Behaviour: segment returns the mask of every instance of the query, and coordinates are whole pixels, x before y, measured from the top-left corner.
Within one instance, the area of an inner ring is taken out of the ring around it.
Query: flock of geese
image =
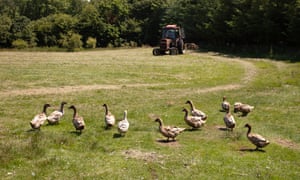
[[[34,116],[30,123],[32,129],[39,129],[47,121],[49,125],[53,125],[58,124],[60,120],[64,114],[64,105],[68,103],[65,102],[61,102],[60,109],[53,111],[48,117],[46,112],[48,107],[51,107],[50,104],[44,104],[42,112]],[[192,130],[197,129],[203,127],[207,120],[208,116],[202,111],[196,108],[191,100],[187,100],[186,103],[190,105],[190,110],[183,108],[184,116],[184,120],[186,124],[192,128]],[[186,129],[174,126],[166,126],[161,118],[156,118],[155,121],[159,123],[159,131],[163,136],[167,138],[167,143],[171,138],[174,142],[176,137]],[[226,112],[223,119],[225,124],[228,131],[232,131],[235,127],[236,123],[234,117],[230,112],[231,106],[224,95],[221,105],[221,111]],[[269,141],[259,134],[251,133],[251,127],[248,123],[244,127],[248,128],[247,135],[248,140],[255,145],[257,150],[266,146],[270,143]],[[85,127],[85,125],[83,117],[79,115],[75,106],[71,105],[68,109],[73,109],[73,115],[72,122],[76,131],[77,132],[82,133]],[[242,114],[239,116],[247,116],[255,107],[237,101],[234,105],[234,114],[239,112]],[[109,111],[107,104],[102,104],[105,110],[104,119],[106,127],[104,128],[109,129],[116,125],[116,119],[114,115]],[[124,114],[123,118],[119,121],[117,125],[118,131],[121,136],[125,136],[125,135],[129,128],[129,123],[127,119],[127,110],[124,110]]]
[[[60,106],[60,109],[53,111],[48,117],[47,114],[47,108],[52,106],[49,104],[44,104],[42,112],[34,116],[34,117],[30,122],[32,129],[35,129],[40,130],[41,127],[47,120],[49,125],[52,125],[59,124],[60,119],[63,117],[64,113],[64,105],[68,103],[62,102]],[[74,127],[76,131],[77,132],[81,134],[85,127],[86,126],[83,117],[79,115],[75,106],[71,105],[68,109],[73,109],[73,115],[72,122]],[[105,109],[105,116],[104,118],[106,126],[106,129],[110,128],[114,126],[116,121],[115,117],[108,109],[108,108],[107,104],[102,104]],[[118,122],[118,130],[121,136],[125,135],[129,128],[129,123],[127,119],[127,110],[125,110],[123,119]]]

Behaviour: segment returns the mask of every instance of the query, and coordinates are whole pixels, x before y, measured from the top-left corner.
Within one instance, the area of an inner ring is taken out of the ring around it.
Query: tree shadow
[[[292,63],[294,63],[299,62],[300,56],[299,48],[297,47],[289,47],[277,45],[272,46],[264,45],[258,46],[260,45],[215,45],[208,43],[203,43],[202,48],[198,51],[199,53],[212,52],[216,52],[216,55],[221,56],[225,56],[233,58],[235,57],[250,58],[267,58],[276,61],[286,61]]]

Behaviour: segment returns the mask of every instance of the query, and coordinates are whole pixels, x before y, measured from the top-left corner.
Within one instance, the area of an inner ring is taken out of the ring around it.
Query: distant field
[[[153,56],[151,48],[139,48],[135,49],[125,49],[89,51],[69,53],[57,52],[20,52],[0,51],[0,58],[0,171],[1,179],[176,179],[300,179],[300,63],[291,63],[287,61],[274,61],[267,59],[241,58],[211,52],[207,53],[189,52],[183,55],[173,56]],[[161,117],[166,125],[174,125],[189,129],[183,119],[183,107],[190,108],[185,103],[189,98],[197,108],[208,114],[208,119],[205,127],[195,131],[186,130],[177,137],[177,141],[167,143],[160,141],[164,138],[158,131],[158,123],[154,122],[155,117]],[[256,107],[247,117],[240,117],[234,113],[237,125],[233,132],[219,130],[225,126],[223,120],[224,112],[219,112],[224,94],[232,104],[238,100]],[[34,115],[42,111],[43,104],[50,103],[49,113],[58,108],[62,101],[66,101],[65,115],[59,125],[52,126],[45,124],[40,131],[31,131],[29,123]],[[118,119],[122,118],[124,109],[127,109],[130,128],[125,137],[115,136],[118,132],[116,127],[106,131],[104,121],[104,103],[108,104],[110,109]],[[246,137],[245,123],[251,124],[253,132],[261,134],[272,143],[261,151],[250,151],[256,147],[250,143]],[[81,135],[74,133],[74,128],[71,122],[73,112],[66,108],[73,104],[76,106],[80,115],[85,119],[86,127]]]

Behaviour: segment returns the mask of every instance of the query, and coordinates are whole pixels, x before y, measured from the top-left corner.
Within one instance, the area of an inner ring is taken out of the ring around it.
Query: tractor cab
[[[179,54],[183,54],[184,50],[184,42],[183,40],[185,37],[183,29],[179,26],[175,25],[167,25],[162,28],[162,34],[160,42],[160,47],[158,48],[154,48],[153,51],[153,55],[163,55],[169,53],[167,54],[174,55]]]

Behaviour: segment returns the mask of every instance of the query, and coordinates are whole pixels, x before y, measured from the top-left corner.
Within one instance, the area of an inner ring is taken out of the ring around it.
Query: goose
[[[240,112],[243,114],[240,116],[247,116],[249,112],[251,112],[254,108],[254,106],[251,106],[247,104],[244,104],[240,102],[236,102],[234,105],[234,113]]]
[[[187,109],[185,108],[184,107],[182,111],[185,112],[184,119],[187,125],[191,126],[191,127],[196,129],[201,127],[202,126],[207,122],[201,118],[203,117],[195,116],[189,116],[189,113]]]
[[[68,103],[65,102],[61,102],[61,105],[59,110],[56,110],[51,113],[47,118],[48,124],[54,125],[52,124],[58,124],[59,122],[59,121],[64,114],[64,105]]]
[[[158,118],[154,121],[159,123],[159,130],[162,135],[166,137],[167,137],[167,141],[169,142],[169,138],[172,138],[174,142],[177,135],[178,135],[186,129],[184,128],[175,127],[169,126],[164,126],[163,122],[161,118]]]
[[[230,107],[230,103],[226,100],[226,96],[223,96],[223,102],[221,104],[222,109],[224,112],[228,112],[227,111]]]
[[[249,128],[248,129],[247,133],[247,137],[250,142],[256,146],[256,149],[254,150],[259,150],[259,148],[262,148],[268,145],[269,143],[270,145],[270,142],[260,135],[258,134],[251,133],[251,126],[249,124],[245,124],[245,127]]]
[[[74,126],[77,132],[79,129],[81,135],[82,130],[85,128],[85,125],[83,117],[78,115],[76,107],[73,105],[72,104],[69,108],[69,109],[73,109],[74,111],[73,117],[72,121]]]
[[[120,122],[119,120],[118,126],[118,130],[121,135],[125,135],[129,128],[129,123],[127,119],[127,110],[124,111],[124,116],[122,120]]]
[[[191,100],[187,100],[186,103],[186,104],[190,104],[191,110],[191,115],[193,116],[197,116],[202,117],[202,121],[203,120],[207,119],[207,115],[203,112],[202,111],[195,108],[195,106],[194,106],[192,101]]]
[[[230,108],[226,111],[225,115],[223,119],[226,126],[226,128],[231,129],[229,130],[233,131],[233,127],[234,129],[236,123],[234,117],[230,112]]]
[[[108,110],[108,106],[107,104],[103,104],[103,106],[105,109],[105,119],[106,129],[110,128],[110,127],[114,126],[115,122],[115,116]]]
[[[35,117],[31,120],[30,124],[33,130],[34,129],[40,129],[40,128],[44,123],[47,119],[46,111],[48,107],[52,107],[51,106],[50,104],[44,104],[43,109],[44,110],[40,113],[34,116]]]

